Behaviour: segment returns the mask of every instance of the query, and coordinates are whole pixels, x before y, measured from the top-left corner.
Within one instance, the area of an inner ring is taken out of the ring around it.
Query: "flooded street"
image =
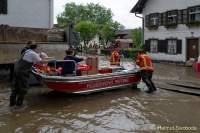
[[[2,92],[0,96],[3,102],[0,102],[0,132],[5,133],[10,133],[14,132],[19,133],[33,132],[44,133],[55,133],[59,132],[68,133],[85,133],[89,132],[102,133],[141,133],[169,132],[178,132],[158,129],[162,127],[190,127],[188,131],[183,130],[179,132],[200,132],[200,99],[199,97],[171,92],[158,89],[158,91],[152,94],[147,94],[142,90],[129,88],[109,91],[87,95],[73,95],[58,93],[49,90],[44,87],[32,87],[27,96],[25,101],[26,105],[23,109],[16,109],[10,108],[8,99],[9,95],[9,92]]]
[[[162,90],[158,88],[158,90],[152,94],[148,94],[142,89],[134,89],[130,87],[114,90],[86,95],[71,95],[62,93],[58,93],[50,90],[44,86],[39,86],[31,87],[25,100],[25,105],[22,109],[10,108],[9,105],[10,84],[1,83],[0,88],[0,132],[3,133],[48,133],[89,133],[87,132],[96,133],[171,133],[175,132],[182,133],[200,133],[200,97]],[[160,79],[173,77],[177,76],[178,79],[185,76],[175,75],[176,69],[180,66],[174,66],[171,68],[167,66],[166,68],[163,65],[156,65],[156,74],[154,75],[154,79]],[[175,72],[166,75],[159,67],[165,68],[163,69],[166,73],[167,67]],[[124,68],[133,68],[132,64],[123,61]],[[144,85],[140,83],[139,88],[144,88]],[[185,71],[185,68],[181,67],[183,69],[178,69],[180,71]],[[99,63],[105,65],[106,65],[106,61]]]

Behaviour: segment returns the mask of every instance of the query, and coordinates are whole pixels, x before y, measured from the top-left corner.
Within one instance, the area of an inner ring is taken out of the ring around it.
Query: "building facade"
[[[131,29],[124,29],[122,30],[117,30],[115,34],[116,34],[116,38],[115,41],[119,41],[119,45],[121,46],[118,46],[122,49],[133,48],[134,46],[131,35]]]
[[[12,27],[23,27],[32,28],[49,29],[53,27],[53,0],[0,0],[0,25],[8,25]]]
[[[181,62],[185,62],[189,60],[192,60],[198,57],[200,52],[200,0],[139,0],[137,4],[133,8],[130,12],[137,14],[142,14],[143,18],[144,28],[143,26],[144,34],[144,40],[146,49],[154,60],[166,61]]]

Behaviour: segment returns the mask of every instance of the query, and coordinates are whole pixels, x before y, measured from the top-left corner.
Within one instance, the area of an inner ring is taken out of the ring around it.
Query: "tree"
[[[143,47],[142,40],[142,28],[136,28],[132,30],[131,29],[131,33],[132,39],[136,46],[136,48],[142,48]]]
[[[92,3],[85,5],[79,4],[81,5],[76,4],[72,2],[73,3],[69,3],[65,4],[65,8],[63,12],[57,16],[57,21],[60,26],[67,26],[70,22],[74,22],[76,24],[83,21],[89,21],[96,25],[99,37],[101,38],[100,41],[101,42],[104,44],[112,39],[113,33],[113,31],[117,30],[122,27],[123,27],[121,24],[116,21],[115,21],[112,19],[113,15],[111,10],[104,7],[98,4],[94,4]],[[110,30],[111,28],[111,32]],[[102,35],[103,33],[103,37]]]
[[[97,28],[96,24],[94,24],[90,21],[81,21],[75,25],[75,30],[78,32],[80,32],[81,41],[83,41],[84,45],[85,49],[86,47],[86,46],[89,42],[90,41],[94,38],[97,33]]]
[[[74,21],[72,22],[77,23],[81,21],[87,21],[87,20],[92,22],[96,24],[104,24],[112,22],[112,17],[113,15],[110,9],[108,9],[98,4],[94,4],[92,3],[85,5],[79,4],[81,5],[76,5],[76,4],[72,2],[73,3],[69,3],[65,4],[65,7],[64,12],[63,12],[57,16],[57,21],[60,26],[66,26],[69,22]]]
[[[99,34],[99,35],[101,39],[101,41],[102,43],[107,45],[108,42],[113,40],[115,35],[115,30],[113,26],[114,25],[108,24],[107,24],[103,25],[103,26]]]

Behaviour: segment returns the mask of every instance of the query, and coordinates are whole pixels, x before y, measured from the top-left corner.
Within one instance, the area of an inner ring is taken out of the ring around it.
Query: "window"
[[[159,17],[158,13],[154,13],[156,14],[151,14],[149,19],[150,23],[149,21],[150,25],[151,26],[158,26],[159,24]]]
[[[0,0],[0,14],[7,14],[7,0]]]
[[[153,39],[155,40],[150,40],[150,52],[153,53],[157,53],[158,49],[158,40],[157,40]]]
[[[177,20],[178,14],[177,16],[178,13],[176,9],[175,11],[171,11],[167,12],[167,23],[168,25],[172,25],[177,24]]]
[[[196,7],[189,8],[189,22],[192,23],[196,22],[200,22],[200,6]]]
[[[173,39],[169,40],[168,41],[168,53],[171,54],[176,54],[177,52],[177,40]]]

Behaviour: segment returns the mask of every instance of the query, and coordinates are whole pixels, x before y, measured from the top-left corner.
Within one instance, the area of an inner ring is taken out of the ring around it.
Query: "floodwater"
[[[159,89],[155,92],[151,94],[145,93],[143,89],[145,85],[141,84],[138,87],[142,89],[134,89],[130,87],[109,91],[102,92],[86,95],[71,95],[52,91],[43,86],[35,86],[30,88],[25,100],[25,106],[20,109],[9,107],[9,96],[10,92],[6,90],[10,89],[9,85],[0,83],[0,132],[3,133],[196,133],[200,133],[200,97],[167,91]],[[124,64],[130,68],[129,64]]]
[[[199,97],[165,91],[158,89],[156,93],[150,94],[145,93],[142,89],[138,89],[126,88],[104,92],[87,95],[72,95],[54,92],[44,87],[35,86],[30,89],[25,101],[25,105],[22,109],[10,108],[9,105],[9,92],[5,91],[0,94],[1,99],[0,106],[0,133],[30,133],[34,132],[43,133],[113,133],[152,133],[167,132],[171,133],[179,131],[183,133],[188,132],[194,133],[200,131],[200,99]],[[167,127],[172,129],[166,129]]]

